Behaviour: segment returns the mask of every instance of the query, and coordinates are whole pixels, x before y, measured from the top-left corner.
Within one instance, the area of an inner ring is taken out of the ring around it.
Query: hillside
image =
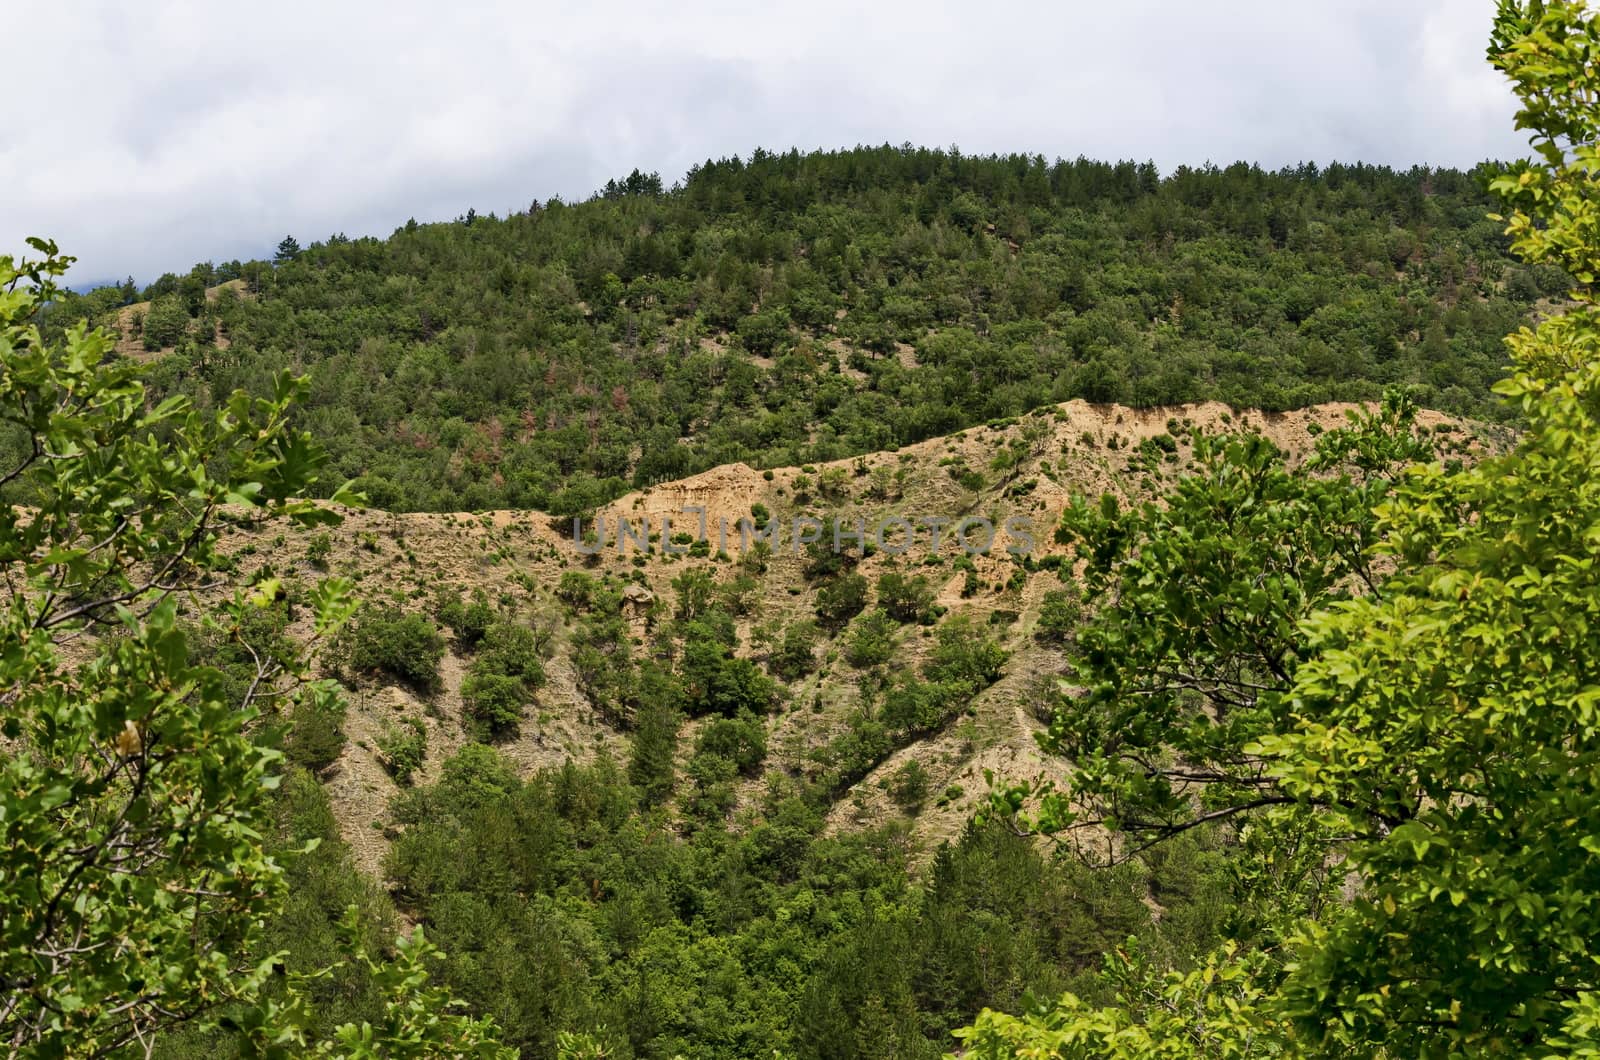
[[[1158,173],[1153,166],[882,148],[707,161],[673,187],[639,173],[578,204],[538,200],[506,217],[468,212],[450,223],[407,223],[388,237],[287,243],[276,260],[198,265],[188,276],[167,275],[142,291],[151,341],[135,331],[129,288],[67,300],[66,317],[83,311],[122,328],[125,349],[171,349],[154,378],[161,388],[216,402],[239,385],[260,392],[277,368],[311,373],[313,389],[302,420],[336,455],[330,481],[357,478],[378,507],[402,512],[528,508],[571,514],[644,486],[739,461],[760,469],[814,463],[903,446],[1071,399],[1146,407],[1213,400],[1244,408],[1288,409],[1328,401],[1375,400],[1387,385],[1409,385],[1423,405],[1460,415],[1502,417],[1488,390],[1505,362],[1501,337],[1570,285],[1560,269],[1512,262],[1483,184],[1492,172],[1334,165],[1269,172],[1244,164]],[[242,297],[208,298],[206,290],[239,281]]]
[[[1106,955],[1149,952],[1154,968],[1189,968],[1222,939],[1264,937],[1267,915],[1250,895],[1255,819],[1195,826],[1105,872],[1018,833],[1009,818],[974,820],[991,782],[1081,775],[1082,759],[1036,741],[1044,726],[1114,746],[1167,731],[1206,741],[1210,708],[1192,692],[1107,698],[1064,683],[1071,662],[1101,666],[1168,643],[1145,622],[1190,605],[1180,592],[1120,613],[1118,588],[1086,600],[1088,569],[1055,543],[1056,523],[1074,495],[1160,499],[1197,463],[1191,428],[1257,430],[1288,455],[1239,448],[1270,489],[1228,546],[1264,563],[1226,603],[1268,623],[1270,652],[1297,652],[1295,620],[1345,589],[1316,572],[1354,563],[1388,479],[1364,477],[1432,449],[1468,456],[1520,415],[1489,396],[1506,360],[1505,332],[1571,304],[1561,267],[1512,263],[1482,187],[1492,172],[1358,166],[1178,169],[860,148],[707,163],[671,189],[638,174],[587,201],[403,227],[386,239],[285,240],[274,261],[232,262],[49,302],[48,337],[81,313],[113,328],[118,342],[97,371],[142,370],[141,408],[184,395],[224,434],[239,424],[211,414],[237,387],[265,398],[308,437],[264,463],[304,475],[323,446],[322,497],[350,479],[371,501],[336,529],[225,533],[226,580],[258,591],[236,609],[203,592],[182,618],[189,667],[218,667],[225,700],[268,704],[251,736],[282,741],[284,776],[255,850],[282,863],[286,886],[257,946],[309,975],[361,933],[368,953],[413,924],[442,947],[437,981],[525,1056],[562,1055],[577,1032],[602,1056],[936,1057],[984,1007],[1015,1012],[1070,988],[1095,1004],[1114,1000]],[[1353,406],[1399,390],[1422,404],[1425,441],[1340,457],[1341,482],[1288,472]],[[793,549],[794,532],[860,518],[867,530],[898,516],[930,529],[978,519],[1000,529],[988,555],[880,544]],[[374,979],[348,966],[320,988],[316,1034],[380,1011]],[[1217,663],[1254,704],[1288,693],[1287,670],[1254,645]],[[363,607],[329,644],[310,642],[319,581],[346,575]],[[578,544],[574,521],[649,521],[649,555]],[[1160,742],[1131,784],[1173,820],[1189,812],[1186,781],[1166,798]],[[1181,753],[1249,773],[1249,730],[1221,724],[1223,743]],[[277,698],[300,643],[331,692]],[[1159,521],[1147,513],[1100,526],[1095,547],[1111,547]],[[222,1038],[205,1031],[163,1055],[215,1056]],[[766,550],[737,540],[745,518],[783,535]],[[1257,606],[1262,581],[1293,606]],[[1255,790],[1247,774],[1203,792]],[[1209,629],[1210,613],[1184,619],[1184,636]],[[1202,517],[1175,539],[1223,530]],[[1212,463],[1224,493],[1240,468]]]
[[[538,512],[406,513],[352,510],[318,552],[311,530],[267,539],[246,535],[228,543],[242,577],[278,576],[292,588],[330,573],[349,576],[370,603],[390,602],[442,626],[440,596],[481,597],[514,621],[548,632],[544,684],[520,709],[516,727],[491,743],[523,775],[604,753],[626,762],[638,717],[587,692],[574,653],[588,616],[560,588],[574,573],[627,591],[617,599],[619,646],[636,660],[655,657],[672,668],[674,616],[685,572],[706,571],[711,594],[730,594],[734,655],[759,661],[784,691],[764,725],[765,761],[738,781],[732,819],[748,818],[772,777],[781,776],[820,797],[831,829],[857,829],[908,816],[916,861],[958,834],[985,791],[984,769],[1017,779],[1045,769],[1033,740],[1054,678],[1065,669],[1063,642],[1037,637],[1045,594],[1073,588],[1070,569],[1058,571],[1053,529],[1074,494],[1148,498],[1190,466],[1190,430],[1258,432],[1292,455],[1305,452],[1318,432],[1344,424],[1350,405],[1325,405],[1287,413],[1233,412],[1218,403],[1142,410],[1071,402],[1026,417],[855,459],[760,472],[740,463],[626,494],[595,513],[609,529],[606,547],[586,556],[563,521]],[[408,717],[426,728],[426,751],[413,782],[437,781],[440,764],[480,732],[464,711],[462,693],[473,655],[456,637],[441,657],[439,687],[427,693],[383,671],[344,674],[350,689],[343,752],[321,772],[342,832],[364,870],[381,878],[391,802],[399,790],[379,746]],[[893,624],[894,652],[871,665],[853,665],[842,656],[861,619],[823,624],[792,670],[777,659],[786,633],[818,622],[819,592],[833,579],[806,574],[811,558],[792,546],[795,518],[864,523],[869,540],[885,518],[983,517],[998,529],[991,552],[963,562],[953,538],[934,553],[926,536],[901,558],[876,548],[850,566],[872,588],[858,612],[879,606],[883,574],[926,578],[926,617]],[[931,656],[934,623],[966,615],[1009,654],[1001,675],[934,730],[904,734],[866,757],[840,763],[837,750],[864,717],[874,715],[897,675],[917,671]],[[659,538],[646,556],[617,548],[616,520],[646,521],[657,535],[665,516],[698,538],[698,509],[704,509],[711,547],[701,554],[663,555]],[[779,545],[758,569],[747,561],[737,526],[765,510],[781,529]],[[1468,451],[1486,436],[1438,413],[1423,413],[1418,425],[1448,450]],[[690,804],[689,761],[697,733],[720,714],[708,709],[684,728],[678,742],[681,808]],[[913,760],[926,772],[927,797],[897,806],[885,789]],[[1006,554],[1008,521],[1026,517],[1034,547],[1026,563]],[[718,526],[725,526],[725,554],[717,556]]]

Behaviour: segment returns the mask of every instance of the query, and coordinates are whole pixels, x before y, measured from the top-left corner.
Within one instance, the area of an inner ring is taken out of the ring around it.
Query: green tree
[[[190,315],[180,300],[175,296],[166,296],[153,301],[144,317],[142,327],[142,340],[145,350],[152,351],[172,347],[186,334],[190,323]]]
[[[880,576],[877,585],[879,605],[891,616],[901,622],[927,622],[932,624],[935,590],[922,575],[909,576],[891,571]]]
[[[642,799],[648,804],[658,805],[671,794],[675,781],[675,759],[682,717],[676,705],[662,695],[644,698],[636,717],[628,772],[629,782],[639,789]]]
[[[1389,1056],[1600,1055],[1600,932],[1586,911],[1600,906],[1594,835],[1600,834],[1600,737],[1594,719],[1600,681],[1600,583],[1594,558],[1600,495],[1592,470],[1600,461],[1600,311],[1590,284],[1600,267],[1597,89],[1600,23],[1581,3],[1500,3],[1489,56],[1513,81],[1537,155],[1493,181],[1511,209],[1504,221],[1516,252],[1532,263],[1559,263],[1580,282],[1569,311],[1509,336],[1514,372],[1498,388],[1528,423],[1514,450],[1460,470],[1429,464],[1412,468],[1377,514],[1374,553],[1394,569],[1375,591],[1316,609],[1293,642],[1299,662],[1255,736],[1238,749],[1287,804],[1259,809],[1255,826],[1268,830],[1310,817],[1323,861],[1354,878],[1351,897],[1292,912],[1280,926],[1287,948],[1223,949],[1197,973],[1170,975],[1121,1009],[1092,1009],[1071,997],[1023,1019],[986,1015],[964,1036],[976,1056],[1244,1056],[1286,1054]]]
[[[263,992],[278,958],[260,950],[263,922],[283,899],[282,868],[265,850],[278,753],[258,740],[258,717],[269,692],[305,702],[332,694],[294,668],[266,658],[241,696],[218,669],[191,660],[177,604],[220,572],[216,538],[222,517],[254,523],[275,516],[312,524],[334,521],[333,514],[295,498],[312,483],[323,456],[286,422],[305,384],[283,375],[269,400],[238,395],[215,413],[200,413],[180,398],[151,404],[134,364],[105,360],[112,340],[79,324],[58,343],[47,340],[36,321],[69,262],[49,243],[30,239],[39,261],[0,260],[0,417],[15,429],[0,482],[0,561],[12,591],[1,617],[0,721],[9,749],[0,767],[0,970],[6,981],[0,1038],[22,1055],[104,1055],[146,1043],[176,1027],[228,1020],[248,1038],[253,1055],[304,1054],[304,994],[269,1002]],[[410,965],[390,972],[397,1035],[449,1041],[491,1056],[486,1025],[439,1010]],[[216,608],[213,627],[223,631],[279,595],[269,583],[239,591]],[[316,631],[324,636],[348,614],[345,584],[330,580],[314,593]],[[340,1042],[318,1045],[324,1056],[375,1055],[342,1030]]]
[[[866,603],[868,582],[864,576],[854,573],[846,573],[833,578],[820,588],[816,597],[816,610],[819,617],[825,624],[835,628],[841,627],[864,608]]]
[[[422,692],[434,692],[439,684],[438,668],[445,650],[445,641],[429,619],[420,614],[403,612],[393,607],[372,607],[368,606],[341,632],[338,653],[341,666],[353,674],[362,675],[382,672],[407,683]]]
[[[853,666],[862,668],[880,665],[887,662],[892,658],[897,647],[897,625],[887,612],[880,608],[865,613],[858,618],[847,635],[844,652],[846,660]]]
[[[1415,429],[1413,405],[1396,392],[1377,410],[1354,413],[1348,426],[1321,435],[1310,458],[1297,468],[1269,441],[1256,433],[1195,437],[1195,473],[1186,476],[1160,501],[1125,509],[1109,494],[1095,504],[1077,498],[1064,514],[1057,538],[1078,544],[1085,597],[1110,601],[1076,631],[1075,678],[1087,694],[1062,703],[1043,742],[1048,750],[1082,761],[1069,791],[1047,795],[1043,805],[1054,826],[1092,831],[1111,820],[1136,843],[1285,800],[1258,757],[1244,753],[1244,745],[1287,722],[1289,692],[1302,656],[1300,625],[1317,610],[1358,593],[1370,593],[1380,579],[1371,549],[1378,539],[1374,509],[1390,497],[1403,467],[1432,453],[1427,438]],[[1191,797],[1198,784],[1210,791],[1202,814]],[[1044,620],[1070,601],[1047,599]]]

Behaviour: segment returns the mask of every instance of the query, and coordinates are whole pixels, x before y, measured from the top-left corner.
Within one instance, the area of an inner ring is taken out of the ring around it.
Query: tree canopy
[[[1594,175],[1600,167],[1593,99],[1600,22],[1579,3],[1501,2],[1489,57],[1513,81],[1536,154],[1494,181],[1515,251],[1532,265],[1560,265],[1578,280],[1569,311],[1509,336],[1513,372],[1495,388],[1528,424],[1514,450],[1464,467],[1419,462],[1406,470],[1371,516],[1370,574],[1323,586],[1307,615],[1301,601],[1326,570],[1245,550],[1239,575],[1261,595],[1250,611],[1275,625],[1258,639],[1293,668],[1272,667],[1256,655],[1237,674],[1271,674],[1247,712],[1172,710],[1170,696],[1145,697],[1116,716],[1138,738],[1150,767],[1110,773],[1124,788],[1141,779],[1164,796],[1165,763],[1226,767],[1222,793],[1164,805],[1174,815],[1204,815],[1214,800],[1255,806],[1241,832],[1276,885],[1254,932],[1241,934],[1195,973],[1134,972],[1118,1006],[1097,1009],[1069,996],[1016,1018],[986,1013],[964,1035],[975,1056],[1594,1055],[1600,1052],[1596,917],[1600,888],[1594,838],[1600,819],[1600,746],[1596,742],[1596,537],[1600,508],[1593,472],[1600,459],[1600,313],[1590,284],[1600,255]],[[1180,573],[1213,570],[1218,533],[1178,533],[1180,519],[1149,511],[1131,526],[1111,521],[1090,527],[1090,539],[1115,547],[1130,532],[1141,542],[1116,569],[1143,593],[1143,567],[1180,553],[1202,561]],[[1182,584],[1164,600],[1144,597],[1155,614],[1120,692],[1171,673],[1160,664],[1167,652],[1194,652],[1194,630]],[[1126,762],[1119,734],[1103,729],[1076,747],[1089,797],[1106,790],[1095,743]],[[1072,800],[1059,797],[1041,816],[1048,828],[1070,823]],[[1106,638],[1121,626],[1120,604],[1096,623]],[[1336,869],[1310,884],[1288,877],[1307,866]],[[1213,682],[1199,687],[1216,702],[1240,687]],[[1241,452],[1212,481],[1249,471]],[[1002,794],[1004,809],[1020,806],[1022,790]],[[1338,552],[1325,544],[1311,553],[1329,563]],[[1199,661],[1226,664],[1226,657],[1205,649]]]

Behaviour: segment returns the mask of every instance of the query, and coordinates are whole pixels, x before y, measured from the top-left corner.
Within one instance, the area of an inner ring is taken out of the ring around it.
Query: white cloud
[[[1522,152],[1508,90],[1482,59],[1492,0],[1332,0],[1292,4],[1254,0],[1020,3],[659,3],[642,0],[600,5],[342,0],[223,6],[161,1],[144,5],[63,1],[7,11],[8,70],[15,100],[49,100],[11,112],[0,128],[0,248],[18,249],[25,234],[49,235],[80,257],[79,280],[132,273],[142,281],[200,260],[264,255],[286,231],[308,241],[336,231],[385,234],[408,217],[444,219],[471,207],[502,212],[554,194],[577,198],[637,166],[676,180],[694,162],[753,149],[911,142],[1055,156],[1154,159],[1161,167],[1248,159],[1272,167],[1308,159],[1461,165]]]

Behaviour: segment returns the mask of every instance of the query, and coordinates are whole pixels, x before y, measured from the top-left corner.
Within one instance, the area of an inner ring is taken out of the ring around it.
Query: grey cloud
[[[543,7],[518,3],[300,2],[232,7],[173,2],[136,5],[67,1],[8,12],[8,37],[31,42],[8,55],[13,85],[50,82],[49,106],[12,117],[0,131],[0,250],[17,250],[26,234],[50,235],[80,257],[79,278],[133,274],[143,282],[201,260],[264,255],[286,231],[308,241],[335,232],[385,234],[407,218],[446,219],[472,207],[500,212],[551,196],[580,197],[635,167],[658,170],[669,183],[704,158],[768,149],[908,141],[980,152],[1021,150],[1050,156],[1154,159],[1161,167],[1248,159],[1273,167],[1309,159],[1459,165],[1522,153],[1509,92],[1482,59],[1492,0],[1329,0],[1289,4],[1254,0],[1016,3],[652,3]]]

